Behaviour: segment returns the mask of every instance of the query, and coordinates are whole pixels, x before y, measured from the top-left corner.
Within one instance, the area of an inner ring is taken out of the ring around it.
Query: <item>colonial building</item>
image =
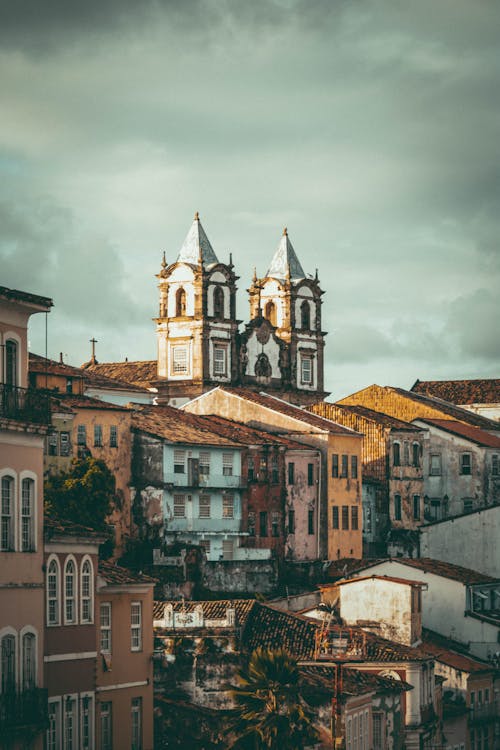
[[[218,384],[237,385],[268,390],[293,403],[306,404],[325,397],[323,375],[325,334],[321,326],[321,290],[317,273],[314,277],[305,273],[285,230],[265,276],[259,279],[255,272],[249,290],[250,320],[241,333],[236,315],[236,276],[231,255],[228,263],[219,261],[197,214],[175,261],[169,265],[164,257],[158,277],[159,313],[155,320],[158,346],[157,362],[98,363],[94,356],[84,367],[87,372],[117,378],[158,392],[158,402],[178,406]]]

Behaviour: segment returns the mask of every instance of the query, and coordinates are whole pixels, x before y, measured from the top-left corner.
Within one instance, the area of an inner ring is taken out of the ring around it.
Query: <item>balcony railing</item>
[[[19,732],[25,729],[42,729],[48,726],[48,690],[40,688],[35,688],[19,692],[11,691],[0,694],[0,736]]]
[[[50,424],[51,419],[50,408],[50,395],[36,390],[17,387],[6,384],[0,384],[0,418],[2,417],[18,421],[29,422],[40,424]]]
[[[184,473],[179,473],[167,472],[164,476],[164,483],[176,487],[197,487],[211,489],[219,488],[226,489],[235,489],[245,487],[247,484],[246,479],[238,475],[227,475],[211,473],[207,474],[197,474],[188,472]]]
[[[498,711],[499,707],[495,701],[490,703],[485,703],[474,706],[470,708],[470,713],[469,720],[474,723],[477,722],[490,721],[496,719],[499,715]]]

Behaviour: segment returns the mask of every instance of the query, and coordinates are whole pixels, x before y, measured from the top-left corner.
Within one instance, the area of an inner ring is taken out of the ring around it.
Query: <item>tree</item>
[[[300,687],[300,676],[297,663],[285,649],[272,650],[257,648],[251,655],[247,665],[240,670],[239,675],[240,685],[233,690],[233,696],[238,707],[233,728],[236,738],[232,748],[255,750],[278,748],[282,750],[298,750],[316,742],[318,734],[313,725],[313,714],[301,696]]]
[[[63,471],[57,474],[50,474],[46,480],[44,489],[45,497],[45,507],[47,514],[62,519],[88,526],[97,531],[107,532],[107,525],[106,520],[117,500],[115,488],[115,478],[104,461],[90,457],[82,459],[73,459],[70,471]]]

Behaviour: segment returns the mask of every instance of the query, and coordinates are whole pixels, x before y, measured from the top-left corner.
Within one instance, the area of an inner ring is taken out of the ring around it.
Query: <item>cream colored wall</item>
[[[388,580],[383,580],[372,578],[347,583],[338,587],[340,594],[340,614],[347,625],[355,625],[360,621],[368,620],[377,622],[380,627],[373,631],[388,639],[408,645],[412,645],[412,586]]]

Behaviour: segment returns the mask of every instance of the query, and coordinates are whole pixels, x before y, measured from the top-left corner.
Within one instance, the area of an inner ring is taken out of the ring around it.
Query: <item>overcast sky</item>
[[[89,358],[89,338],[96,336],[98,360],[155,359],[156,278],[163,250],[173,262],[197,210],[220,261],[231,252],[239,276],[239,318],[248,319],[247,287],[254,267],[263,276],[285,225],[306,272],[318,271],[325,292],[323,309],[326,338],[326,386],[336,398],[375,382],[409,387],[415,380],[499,376],[500,100],[500,3],[495,0],[420,0],[413,2],[362,0],[116,0],[57,1],[17,0],[0,8],[0,284],[50,296],[56,304],[48,319],[49,357],[63,352],[72,365]],[[43,316],[32,318],[31,350],[44,354]]]

